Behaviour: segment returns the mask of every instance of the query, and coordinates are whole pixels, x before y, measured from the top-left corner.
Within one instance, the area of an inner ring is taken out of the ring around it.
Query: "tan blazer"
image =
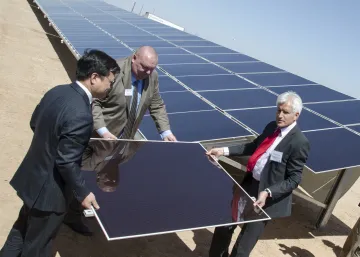
[[[120,73],[116,75],[114,84],[107,97],[101,100],[99,99],[94,100],[92,114],[93,112],[94,126],[92,137],[100,137],[96,131],[98,128],[105,127],[113,134],[118,137],[125,126],[127,122],[129,113],[131,96],[125,96],[125,89],[131,89],[131,62],[132,56],[117,60],[117,62],[120,68]],[[147,109],[154,121],[157,129],[159,132],[169,130],[170,126],[164,103],[159,93],[158,73],[155,69],[150,76],[143,81],[143,89],[133,129],[132,128],[131,138],[133,138]]]

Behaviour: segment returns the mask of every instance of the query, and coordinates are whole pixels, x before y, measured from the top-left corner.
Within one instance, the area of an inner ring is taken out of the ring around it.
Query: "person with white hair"
[[[297,125],[297,121],[302,110],[302,100],[295,92],[289,91],[278,96],[276,104],[277,104],[276,120],[269,123],[258,137],[254,141],[245,144],[221,148],[213,148],[206,153],[209,157],[216,158],[220,156],[250,156],[247,165],[247,171],[244,179],[241,185],[248,194],[256,199],[253,204],[254,208],[261,207],[272,218],[286,217],[291,215],[292,198],[292,191],[297,188],[301,181],[303,168],[306,163],[310,149],[310,145],[308,140]],[[249,222],[243,226],[231,253],[230,257],[248,257],[256,244],[268,221]],[[209,257],[222,257],[229,256],[228,250],[231,239],[236,226],[216,227],[213,237],[209,253]],[[234,195],[232,206],[236,214],[241,203]]]

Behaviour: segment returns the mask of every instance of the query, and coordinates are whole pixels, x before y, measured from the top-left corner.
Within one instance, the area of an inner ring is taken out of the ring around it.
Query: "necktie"
[[[280,129],[276,129],[274,133],[269,136],[262,142],[249,159],[248,163],[247,164],[247,171],[250,172],[253,170],[257,161],[261,156],[263,154],[267,151],[267,150],[272,144],[280,133]]]
[[[125,126],[122,138],[125,139],[130,139],[131,135],[136,116],[137,109],[138,95],[138,81],[137,79],[134,83],[134,88],[132,98],[132,103],[130,109],[129,115],[126,126]]]

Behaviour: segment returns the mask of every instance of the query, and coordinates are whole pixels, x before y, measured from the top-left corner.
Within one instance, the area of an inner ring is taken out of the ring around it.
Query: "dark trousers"
[[[229,247],[233,233],[237,225],[235,225],[220,227],[215,228],[214,234],[212,240],[209,253],[209,257],[248,257],[256,244],[259,238],[263,232],[266,225],[268,221],[257,221],[253,222],[244,224],[239,235],[230,256],[229,254]],[[253,179],[250,173],[243,179],[245,180],[240,184],[247,193],[251,196],[258,197],[259,182],[257,180]]]
[[[266,225],[268,221],[256,221],[256,222],[244,224],[239,235],[230,256],[229,254],[229,247],[233,233],[236,227],[236,225],[215,228],[215,229],[209,252],[209,257],[248,257],[256,244],[259,238],[263,232]]]
[[[65,216],[64,221],[65,224],[74,223],[83,222],[83,215],[84,207],[82,207],[81,203],[79,203],[74,197],[70,202],[67,212]]]
[[[0,257],[47,257],[52,255],[52,243],[56,236],[61,224],[62,224],[65,213],[46,212],[28,208],[24,203],[20,211],[18,218],[14,224],[0,253]]]

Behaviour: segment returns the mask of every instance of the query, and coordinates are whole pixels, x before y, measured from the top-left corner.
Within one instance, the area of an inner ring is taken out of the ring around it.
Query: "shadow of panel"
[[[299,197],[294,196],[293,199],[292,214],[290,217],[275,219],[270,222],[261,238],[267,240],[272,240],[276,238],[281,239],[311,239],[315,236],[347,236],[352,229],[335,216],[331,215],[327,225],[323,228],[319,229],[315,228],[314,224],[317,218],[321,208]]]
[[[188,240],[196,244],[195,248],[190,249],[179,236],[175,233],[137,238],[109,241],[106,239],[95,218],[91,218],[88,223],[94,232],[93,236],[89,237],[83,236],[74,232],[64,225],[61,228],[54,243],[53,256],[57,254],[62,257],[110,257],[117,256],[136,257],[140,256],[145,257],[175,257],[179,256],[186,257],[190,257],[207,256],[210,242],[212,237],[212,233],[205,229],[189,231],[192,236],[187,236]]]
[[[57,54],[61,62],[71,81],[75,80],[76,71],[76,67],[77,61],[75,57],[66,45],[66,44],[61,43],[61,38],[58,37],[58,34],[53,27],[49,26],[49,21],[45,18],[41,10],[36,8],[36,6],[31,0],[27,0],[35,15],[40,25],[42,26],[43,32],[47,33],[47,37],[53,48]]]
[[[298,256],[305,257],[314,257],[316,256],[309,251],[305,249],[298,247],[295,246],[289,247],[287,245],[283,244],[279,244],[280,248],[280,250],[285,256],[298,257]]]

